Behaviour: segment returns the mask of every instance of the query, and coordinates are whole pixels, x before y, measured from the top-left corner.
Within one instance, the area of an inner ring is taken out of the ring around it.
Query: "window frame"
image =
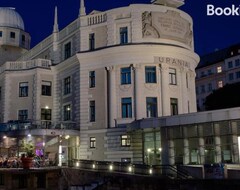
[[[127,44],[128,42],[128,27],[126,26],[122,26],[124,27],[120,27],[119,30],[119,40],[120,44]]]
[[[178,103],[178,99],[176,98],[170,98],[170,105],[171,115],[178,115],[179,111],[178,109],[179,109]]]
[[[72,117],[71,113],[72,114],[71,104],[66,104],[68,105],[64,105],[63,108],[63,120],[66,121],[70,121]]]
[[[130,97],[123,97],[125,98],[121,98],[121,106],[122,114],[122,118],[132,118],[132,98]],[[128,101],[129,100],[131,101]]]
[[[52,117],[52,109],[41,108],[41,120],[46,121],[51,121]]]
[[[18,110],[18,120],[23,121],[29,120],[28,119],[28,110],[26,109],[22,110]],[[24,114],[24,112],[25,112],[25,113]]]
[[[64,44],[64,58],[65,60],[71,57],[72,51],[72,43],[70,42],[66,42],[68,43]]]
[[[89,141],[90,139],[90,148],[92,149],[96,148],[96,137],[90,137]]]
[[[95,100],[91,100],[90,102],[89,100],[89,121],[91,122],[95,122],[96,120],[96,104]]]
[[[169,68],[169,84],[172,85],[177,85],[177,70],[174,68]]]
[[[151,118],[158,117],[158,102],[157,97],[146,97],[146,114],[147,118]],[[150,116],[149,114],[150,112]]]
[[[157,79],[156,66],[145,66],[145,83],[157,83]]]
[[[121,138],[121,147],[130,147],[131,145],[131,137],[129,135],[125,134],[120,136]]]
[[[121,79],[121,85],[127,85],[131,84],[131,67],[123,67],[120,69]]]
[[[96,72],[94,71],[89,71],[89,88],[94,88],[96,85],[96,79],[95,81],[96,78],[96,74],[95,76]]]
[[[44,96],[51,96],[52,94],[52,82],[50,81],[44,81],[43,79],[41,87],[43,88],[41,89],[42,91],[41,95]],[[46,84],[49,83],[49,85]]]
[[[89,33],[89,49],[90,51],[95,49],[95,33]]]
[[[19,85],[19,97],[28,97],[29,85],[29,83],[27,82],[20,82]]]
[[[10,37],[11,39],[15,39],[16,37],[16,33],[11,31],[10,33]]]
[[[69,76],[63,79],[63,94],[66,95],[71,94],[71,76]]]

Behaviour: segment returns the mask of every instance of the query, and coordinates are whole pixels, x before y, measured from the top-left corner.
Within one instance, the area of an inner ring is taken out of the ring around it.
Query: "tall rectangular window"
[[[218,81],[218,88],[222,88],[223,86],[223,81]]]
[[[132,118],[132,99],[130,98],[122,98],[122,107],[121,105],[122,109],[122,118]]]
[[[45,96],[51,96],[51,82],[49,81],[42,81],[42,95]]]
[[[15,39],[15,32],[10,32],[10,38]]]
[[[235,62],[235,67],[239,67],[240,65],[240,59],[236,59]]]
[[[89,107],[90,105],[89,110],[90,114],[89,112],[90,116],[90,122],[95,122],[96,117],[95,119],[96,115],[95,108],[95,101],[90,101],[89,104],[90,104]]]
[[[90,148],[96,148],[96,138],[94,137],[90,137]]]
[[[2,37],[2,31],[0,31],[0,37]]]
[[[64,119],[63,117],[64,121],[72,120],[71,119],[71,105],[65,105],[63,109],[64,113],[63,112],[64,115]]]
[[[217,73],[221,73],[222,71],[222,66],[218,66],[217,69]]]
[[[146,112],[147,117],[157,117],[158,115],[157,100],[157,98],[155,97],[147,97],[146,100],[146,108],[147,114]]]
[[[94,88],[95,86],[95,71],[90,71],[89,74],[89,86],[90,88]]]
[[[239,79],[240,77],[240,71],[236,72],[236,78]]]
[[[228,78],[229,78],[229,82],[230,81],[234,80],[234,73],[229,73]]]
[[[71,42],[67,42],[69,43],[65,44],[64,49],[64,58],[66,59],[70,57],[71,57]]]
[[[177,78],[176,73],[176,69],[172,68],[169,68],[169,84],[173,85],[177,85]]]
[[[171,111],[171,115],[178,115],[178,99],[174,98],[170,98],[170,105]]]
[[[145,69],[145,79],[146,83],[156,83],[156,67],[152,66],[146,66]]]
[[[128,28],[126,27],[121,27],[120,30],[120,44],[124,44],[128,43]]]
[[[128,135],[121,135],[121,146],[123,147],[127,147],[131,146],[130,136]]]
[[[23,82],[19,83],[19,97],[27,97],[28,95],[28,82]]]
[[[121,84],[123,85],[127,84],[131,84],[131,67],[124,67],[126,68],[121,68]]]
[[[228,63],[228,68],[232,68],[233,67],[233,63],[234,62],[230,61]]]
[[[51,109],[42,108],[41,111],[41,120],[51,120]]]
[[[92,33],[90,34],[89,35],[89,50],[94,50],[95,48],[95,35],[96,34]]]
[[[23,121],[28,119],[28,110],[19,110],[18,113],[18,120],[19,120]]]
[[[208,92],[211,92],[212,90],[212,83],[209,83],[208,86]]]
[[[68,77],[64,79],[64,95],[70,94],[71,92],[71,77]]]

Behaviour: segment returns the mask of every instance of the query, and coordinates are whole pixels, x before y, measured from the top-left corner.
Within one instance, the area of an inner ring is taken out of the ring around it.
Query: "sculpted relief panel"
[[[180,16],[180,13],[173,11],[168,10],[168,11],[164,13],[158,12],[147,12],[147,11],[142,14],[142,30],[143,38],[161,38],[175,40],[184,43],[189,46],[192,47],[192,43],[193,33],[191,27],[191,23],[185,19]]]

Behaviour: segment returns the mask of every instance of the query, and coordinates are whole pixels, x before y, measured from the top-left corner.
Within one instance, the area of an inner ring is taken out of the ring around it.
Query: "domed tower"
[[[30,48],[30,35],[26,32],[24,30],[24,23],[21,16],[15,11],[15,8],[4,7],[0,7],[0,66],[6,62],[7,61],[13,61],[17,60],[20,56]]]

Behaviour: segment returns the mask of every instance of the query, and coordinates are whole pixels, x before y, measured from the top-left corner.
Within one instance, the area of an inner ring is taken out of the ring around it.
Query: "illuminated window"
[[[222,88],[223,86],[223,81],[218,81],[218,88]]]
[[[218,66],[217,69],[217,73],[221,73],[222,71],[222,66]]]
[[[121,135],[121,146],[124,147],[129,147],[131,144],[130,140],[130,136],[126,135]]]
[[[94,137],[90,137],[90,148],[96,148],[96,138]]]

